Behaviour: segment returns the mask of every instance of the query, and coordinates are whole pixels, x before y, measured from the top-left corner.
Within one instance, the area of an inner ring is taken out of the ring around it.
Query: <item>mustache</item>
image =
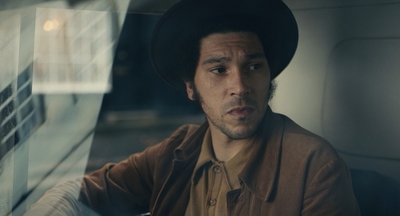
[[[254,100],[246,96],[245,97],[241,97],[235,98],[230,101],[227,103],[223,105],[222,109],[224,112],[225,113],[231,109],[238,106],[248,106],[254,108],[258,107],[257,106],[257,101]]]

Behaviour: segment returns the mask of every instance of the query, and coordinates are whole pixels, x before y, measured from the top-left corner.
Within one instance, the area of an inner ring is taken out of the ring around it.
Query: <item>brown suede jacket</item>
[[[263,215],[347,215],[352,216],[359,215],[358,205],[353,193],[350,174],[345,162],[326,140],[305,130],[285,116],[273,113],[269,108],[257,132],[257,142],[245,167],[238,176],[241,183],[240,189],[232,191],[227,194],[227,201],[228,215],[254,216]],[[201,143],[208,124],[204,122],[201,126],[185,125],[181,127],[168,138],[161,143],[147,149],[143,152],[132,155],[127,159],[117,164],[109,164],[85,177],[80,195],[80,201],[102,215],[132,215],[142,212],[149,212],[153,215],[171,215],[175,216],[184,215],[189,198],[191,176],[199,155]]]

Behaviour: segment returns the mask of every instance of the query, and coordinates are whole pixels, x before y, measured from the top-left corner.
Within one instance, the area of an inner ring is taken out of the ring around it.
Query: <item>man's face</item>
[[[200,45],[200,55],[194,78],[194,87],[190,82],[186,82],[188,97],[194,100],[197,93],[199,98],[200,102],[210,124],[211,131],[224,135],[231,139],[235,140],[248,138],[252,136],[256,130],[263,117],[268,104],[268,95],[270,80],[270,72],[267,60],[264,54],[261,42],[256,34],[247,32],[236,32],[234,33],[220,33],[212,34],[202,39]]]

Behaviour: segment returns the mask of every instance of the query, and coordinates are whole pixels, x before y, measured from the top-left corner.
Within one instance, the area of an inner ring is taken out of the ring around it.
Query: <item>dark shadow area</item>
[[[200,106],[187,98],[186,93],[182,92],[166,83],[156,72],[152,67],[148,51],[152,30],[161,15],[135,14],[127,14],[116,49],[112,72],[112,91],[104,96],[86,171],[89,172],[99,168],[108,162],[118,162],[126,158],[133,153],[142,151],[147,147],[155,144],[166,138],[181,125],[187,123],[200,123],[204,120]]]
[[[161,15],[131,14],[127,14],[121,33],[115,54],[112,72],[112,91],[104,96],[99,118],[100,121],[104,120],[108,112],[132,111],[153,110],[159,115],[163,116],[168,115],[187,115],[200,113],[201,109],[187,98],[186,93],[178,90],[166,83],[153,69],[149,55],[149,46],[151,34],[154,27]]]
[[[352,182],[353,186],[354,193],[358,202],[360,208],[361,216],[374,216],[378,215],[385,216],[391,216],[400,215],[400,183],[391,177],[385,176],[374,171],[360,170],[351,169]]]

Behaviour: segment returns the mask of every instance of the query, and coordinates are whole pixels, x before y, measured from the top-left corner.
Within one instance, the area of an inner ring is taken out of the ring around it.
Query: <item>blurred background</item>
[[[150,62],[148,49],[151,32],[160,15],[178,0],[99,0],[95,1],[75,0],[64,1],[34,0],[0,0],[0,215],[21,215],[49,188],[68,179],[72,179],[99,168],[108,162],[117,162],[166,138],[180,125],[188,123],[201,124],[205,119],[200,107],[187,99],[185,94],[165,83],[154,71]],[[277,79],[278,85],[276,94],[270,105],[275,112],[283,113],[305,128],[324,137],[338,150],[351,169],[373,171],[400,182],[400,72],[400,0],[283,0],[293,11],[298,23],[300,36],[298,50],[292,62]]]

